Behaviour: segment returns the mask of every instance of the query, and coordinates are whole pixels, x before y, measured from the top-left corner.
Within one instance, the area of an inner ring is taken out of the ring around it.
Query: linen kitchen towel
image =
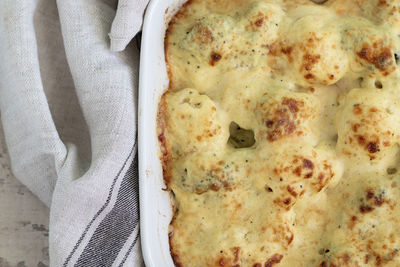
[[[139,59],[137,41],[130,41],[140,29],[144,10],[147,4],[146,0],[23,0],[0,0],[0,113],[14,174],[19,179],[50,208],[49,254],[51,266],[143,266],[139,238],[139,226],[136,127],[137,105],[136,101]]]

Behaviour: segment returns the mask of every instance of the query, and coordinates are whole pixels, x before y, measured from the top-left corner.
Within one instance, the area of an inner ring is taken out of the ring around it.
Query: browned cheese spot
[[[314,168],[314,164],[312,163],[313,162],[307,159],[303,159],[303,167],[309,169],[313,170],[312,169]]]
[[[239,259],[240,247],[233,247],[232,249],[234,257],[234,262],[238,262]]]
[[[374,208],[368,205],[360,205],[359,209],[361,213],[364,213],[362,214],[370,212],[374,210]]]
[[[395,69],[393,65],[393,55],[392,50],[388,47],[384,45],[382,40],[374,42],[372,46],[368,43],[364,43],[360,51],[357,52],[357,56],[371,64],[381,71],[386,75],[387,75]]]
[[[307,74],[303,77],[306,78],[308,80],[313,79],[314,78],[314,74],[313,76],[310,72],[309,74]]]
[[[321,56],[320,55],[316,55],[306,54],[303,56],[303,60],[302,69],[303,69],[308,72],[312,70],[315,64],[320,60]],[[301,69],[300,71],[302,71]]]
[[[278,140],[286,136],[292,135],[295,131],[297,127],[298,122],[297,121],[299,116],[298,114],[300,109],[304,107],[304,102],[289,98],[284,97],[282,101],[280,107],[273,111],[273,117],[266,120],[265,124],[267,128],[267,139],[271,142]]]
[[[218,264],[220,266],[225,266],[225,265],[227,262],[227,260],[223,257],[219,259]]]
[[[368,253],[365,257],[364,262],[366,264],[369,262],[370,256]]]
[[[366,196],[367,200],[372,199],[375,195],[373,190],[372,189],[368,189],[366,193]]]
[[[210,59],[209,65],[210,64],[212,66],[213,66],[223,57],[219,54],[214,52],[214,53],[211,54]]]
[[[269,258],[265,264],[265,267],[270,267],[278,263],[282,260],[283,256],[284,255],[279,254],[275,254],[270,258]]]
[[[208,27],[200,27],[199,32],[199,34],[194,35],[194,42],[200,45],[204,44],[208,44],[212,42],[214,39],[213,35],[211,31]]]
[[[349,224],[348,222],[348,226],[350,229],[354,229],[352,228],[356,225],[358,218],[356,216],[352,216],[350,219]]]
[[[294,190],[294,188],[289,185],[287,186],[287,190],[293,197],[297,197],[298,193]]]
[[[291,198],[287,198],[282,202],[286,205],[289,205],[291,202]]]
[[[378,256],[380,255],[376,256],[376,265],[379,266],[382,264],[382,260],[380,256]]]
[[[352,129],[354,133],[355,131],[355,134],[358,130],[358,129],[361,125],[358,123],[356,123],[352,125]]]
[[[262,18],[258,19],[256,22],[255,20],[255,24],[257,27],[261,27],[263,23],[264,19]]]
[[[357,105],[354,105],[353,112],[355,115],[359,115],[362,114],[362,110],[359,104],[355,104]]]
[[[378,6],[381,7],[389,6],[389,4],[385,1],[387,0],[379,0],[378,2]]]
[[[375,153],[379,151],[379,145],[375,142],[369,142],[367,145],[367,150],[371,153]]]

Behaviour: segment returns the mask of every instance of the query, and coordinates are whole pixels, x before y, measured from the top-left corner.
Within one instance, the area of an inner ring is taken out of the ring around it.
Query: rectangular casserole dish
[[[168,236],[168,228],[172,215],[172,208],[169,193],[165,191],[165,187],[160,159],[160,150],[157,135],[157,119],[158,104],[162,95],[168,88],[169,84],[164,55],[164,37],[169,21],[185,0],[152,0],[147,8],[143,28],[140,61],[139,86],[139,107],[138,116],[139,128],[138,132],[139,148],[139,155],[140,223],[141,243],[144,260],[147,267],[165,267],[174,266],[170,252]]]

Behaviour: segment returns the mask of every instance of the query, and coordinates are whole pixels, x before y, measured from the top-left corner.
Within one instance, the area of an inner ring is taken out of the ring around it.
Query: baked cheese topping
[[[170,227],[171,254],[177,266],[255,266],[400,266],[400,176],[397,170],[400,166],[400,74],[398,65],[400,44],[400,2],[396,0],[330,0],[324,3],[315,3],[309,0],[191,0],[182,7],[172,20],[167,31],[165,45],[171,86],[160,102],[159,125],[165,181],[173,196],[174,214]]]

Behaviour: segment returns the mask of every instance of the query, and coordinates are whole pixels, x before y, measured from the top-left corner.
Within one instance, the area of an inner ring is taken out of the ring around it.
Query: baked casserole
[[[173,197],[174,215],[170,227],[170,249],[176,266],[255,266],[400,266],[400,175],[396,172],[400,162],[399,138],[400,134],[400,73],[398,68],[400,41],[400,0],[329,0],[323,3],[309,0],[193,0],[186,3],[172,19],[166,32],[165,47],[170,84],[160,103],[158,121],[165,182]]]

